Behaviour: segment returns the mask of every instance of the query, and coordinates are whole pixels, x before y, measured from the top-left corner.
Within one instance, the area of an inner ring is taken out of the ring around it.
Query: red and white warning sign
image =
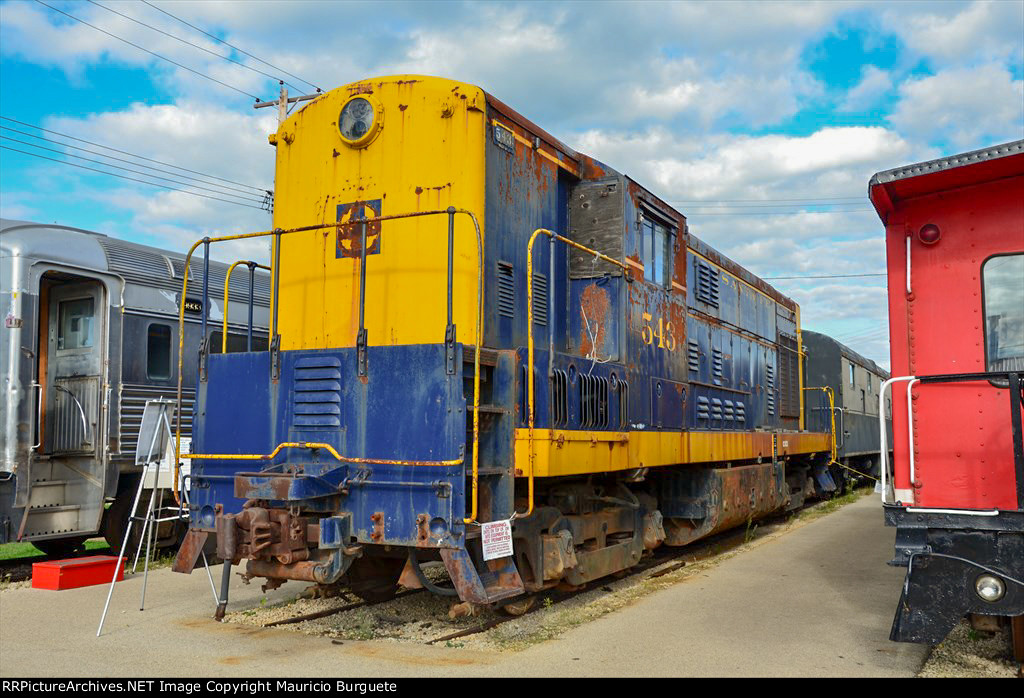
[[[511,528],[511,523],[508,519],[481,524],[481,532],[483,555],[483,560],[488,560],[511,556],[513,552],[513,546]]]

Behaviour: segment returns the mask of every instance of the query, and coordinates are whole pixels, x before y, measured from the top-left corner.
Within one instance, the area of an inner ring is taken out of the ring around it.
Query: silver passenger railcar
[[[103,534],[113,547],[121,542],[141,473],[133,459],[144,406],[148,399],[175,397],[178,365],[178,324],[184,255],[65,226],[1,220],[0,229],[0,377],[0,542],[28,541],[49,554],[70,553],[88,538]],[[209,307],[202,308],[203,258],[196,255],[190,265],[189,290],[185,305],[183,430],[188,433],[198,369],[202,314],[206,313],[211,351],[220,351],[223,343],[224,283],[230,265],[209,262]],[[228,351],[245,351],[251,338],[254,350],[265,349],[270,290],[267,273],[243,263],[230,275]],[[177,538],[173,525],[160,530],[164,544]]]

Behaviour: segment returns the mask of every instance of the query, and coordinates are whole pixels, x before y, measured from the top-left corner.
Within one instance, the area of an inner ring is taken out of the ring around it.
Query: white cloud
[[[1024,137],[1024,81],[1013,78],[1009,70],[1000,65],[991,63],[973,68],[952,68],[928,77],[909,80],[899,87],[900,100],[889,119],[893,125],[905,133],[911,133],[921,140],[935,140],[948,139],[960,147],[966,149]]]
[[[943,65],[958,64],[970,61],[1012,60],[1019,63],[1021,59],[1021,38],[1024,34],[1024,2],[996,0],[975,2],[965,5],[954,3],[937,3],[926,8],[908,3],[891,3],[883,14],[883,23],[886,28],[900,36],[910,49]]]
[[[845,112],[853,112],[866,110],[874,106],[883,96],[894,88],[893,78],[890,72],[880,69],[873,65],[866,65],[862,70],[860,82],[847,92],[839,110]]]

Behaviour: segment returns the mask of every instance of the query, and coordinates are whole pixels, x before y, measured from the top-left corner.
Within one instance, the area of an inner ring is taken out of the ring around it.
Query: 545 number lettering
[[[646,312],[642,313],[643,323],[641,334],[643,342],[648,345],[653,345],[656,339],[658,349],[665,349],[669,351],[674,351],[676,347],[676,341],[674,337],[674,329],[671,322],[665,322],[663,318],[657,318],[656,328],[655,328],[653,316]]]

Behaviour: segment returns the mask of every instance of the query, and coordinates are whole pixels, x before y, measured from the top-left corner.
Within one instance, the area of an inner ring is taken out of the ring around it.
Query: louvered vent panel
[[[697,341],[693,340],[688,340],[688,367],[691,372],[699,372],[699,345]]]
[[[504,317],[513,318],[515,313],[515,292],[514,269],[512,264],[504,262],[498,262],[497,268],[498,274],[498,315]]]
[[[232,272],[230,297],[233,301],[247,303],[249,291],[249,270],[245,265],[240,265]],[[223,288],[228,266],[223,264],[210,262],[210,284],[209,293],[215,298],[223,298]],[[269,304],[271,286],[269,274],[262,270],[256,270],[254,282],[254,297],[257,303]],[[189,264],[189,296],[194,297],[202,292],[203,266],[202,260],[194,257]],[[176,288],[180,291],[184,270],[184,260],[168,258],[176,280]]]
[[[700,420],[710,420],[710,402],[708,398],[704,396],[698,396],[697,401],[697,418]]]
[[[340,426],[341,381],[340,360],[336,357],[305,357],[298,361],[294,370],[292,426],[303,428],[331,428]]]
[[[768,415],[775,415],[775,393],[774,370],[771,365],[766,365],[765,370],[765,378],[767,397],[767,411]]]
[[[136,280],[166,282],[170,281],[170,271],[167,265],[166,259],[162,254],[133,245],[128,244],[116,239],[104,237],[95,238],[103,248],[107,257],[109,269],[129,279]]]
[[[706,303],[717,307],[719,303],[719,277],[716,269],[710,265],[698,259],[696,260],[697,272],[697,285],[696,294],[698,299]]]
[[[535,324],[546,326],[548,322],[548,281],[546,276],[535,272],[533,280],[533,319]]]
[[[723,416],[722,409],[722,400],[718,398],[712,398],[710,412],[711,410],[711,418],[714,420],[721,420]]]
[[[721,385],[723,381],[723,364],[724,366],[723,352],[716,349],[712,351],[713,362],[712,360],[712,366],[713,382],[717,385]]]
[[[780,415],[784,417],[799,417],[799,369],[795,338],[780,334],[779,339],[780,350],[779,355],[780,403]]]

